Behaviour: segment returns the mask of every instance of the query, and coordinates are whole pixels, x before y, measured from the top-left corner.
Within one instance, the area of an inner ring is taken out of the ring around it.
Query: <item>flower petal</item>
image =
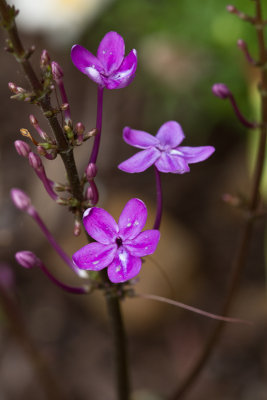
[[[122,88],[127,86],[131,83],[135,76],[135,72],[137,67],[137,54],[135,49],[133,49],[124,59],[121,65],[118,70],[115,70],[113,74],[107,77],[108,78],[103,77],[104,83],[105,81],[105,86],[109,89],[117,89]]]
[[[126,143],[132,146],[143,149],[159,144],[159,140],[154,136],[146,132],[132,129],[129,127],[125,127],[123,130],[123,138]]]
[[[145,171],[148,168],[160,157],[160,151],[154,148],[149,148],[139,152],[127,160],[119,164],[118,168],[122,170],[123,171],[130,173],[136,173]]]
[[[119,234],[123,241],[128,239],[132,239],[136,237],[142,230],[145,225],[147,217],[147,209],[143,201],[134,197],[133,199],[129,200],[125,206],[120,216],[118,224],[119,228]]]
[[[72,61],[76,68],[78,68],[81,72],[85,74],[98,84],[104,85],[101,77],[101,73],[105,73],[102,65],[96,57],[84,47],[79,45],[73,45],[71,52],[71,57]]]
[[[182,129],[180,124],[175,121],[168,121],[162,125],[156,135],[156,138],[158,138],[161,144],[165,146],[169,146],[172,148],[176,147],[181,143],[185,136]]]
[[[113,262],[109,265],[108,270],[108,276],[111,282],[116,283],[121,283],[129,280],[136,276],[141,270],[142,262],[139,257],[135,257],[129,254],[127,250],[122,247],[118,252]]]
[[[182,174],[190,171],[190,169],[186,161],[181,157],[176,155],[172,155],[168,153],[164,152],[162,152],[160,158],[156,161],[155,165],[157,169],[161,172],[167,173],[171,173]]]
[[[123,242],[123,246],[128,250],[130,254],[137,257],[141,257],[152,254],[155,251],[159,241],[160,237],[160,232],[157,230],[147,230],[143,232],[142,232],[135,238],[131,240],[128,240]]]
[[[114,219],[108,212],[101,208],[94,207],[86,210],[83,215],[83,223],[86,230],[91,237],[97,241],[103,244],[110,244],[115,242],[116,237],[119,230],[117,223]]]
[[[105,70],[106,75],[110,75],[119,68],[122,63],[124,56],[125,50],[125,46],[123,38],[116,32],[111,31],[107,33],[101,41],[98,48],[97,53],[97,57],[102,64]]]
[[[180,146],[177,150],[181,152],[187,163],[195,163],[200,162],[205,160],[211,156],[215,150],[216,149],[212,146],[189,147]]]
[[[114,244],[110,245],[106,245],[99,243],[95,242],[86,245],[80,249],[75,253],[74,253],[72,257],[75,264],[78,268],[88,270],[98,271],[108,266],[113,261],[117,251],[117,246]]]

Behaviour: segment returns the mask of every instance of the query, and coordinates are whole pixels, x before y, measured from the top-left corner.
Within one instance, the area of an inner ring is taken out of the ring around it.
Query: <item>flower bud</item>
[[[86,169],[86,176],[88,180],[90,180],[96,177],[97,171],[97,167],[95,163],[89,163]]]
[[[51,64],[52,70],[52,74],[53,78],[57,83],[61,81],[63,77],[64,76],[63,71],[59,64],[57,62],[53,61]]]
[[[78,122],[75,127],[75,129],[78,135],[83,135],[83,134],[85,130],[85,129],[84,125],[80,122]]]
[[[47,50],[44,49],[41,54],[40,60],[40,64],[41,68],[43,68],[49,65],[50,65],[50,57],[47,51]]]
[[[31,206],[31,201],[29,197],[22,191],[20,189],[14,188],[12,188],[10,194],[11,194],[11,198],[15,206],[19,209],[23,211],[28,211],[28,210]]]
[[[231,96],[231,92],[230,91],[226,85],[222,83],[217,83],[213,85],[212,90],[213,94],[218,97],[222,99],[225,99]]]
[[[235,6],[231,5],[227,5],[226,8],[227,11],[231,13],[235,13],[237,10]]]
[[[18,154],[21,156],[28,158],[29,154],[31,151],[31,149],[29,145],[25,142],[20,140],[16,140],[14,143],[15,148]]]
[[[43,168],[43,166],[40,156],[32,152],[30,152],[28,157],[30,166],[36,170],[39,170]]]
[[[30,251],[20,251],[15,254],[15,258],[18,263],[23,267],[29,269],[30,269],[38,265],[40,261],[34,253]]]
[[[16,94],[17,92],[17,87],[13,82],[9,82],[8,85],[9,88],[11,92]]]
[[[35,116],[31,114],[29,117],[30,123],[34,126],[38,125],[38,122]]]
[[[245,50],[247,49],[247,46],[244,40],[240,39],[237,41],[237,45],[240,49]]]

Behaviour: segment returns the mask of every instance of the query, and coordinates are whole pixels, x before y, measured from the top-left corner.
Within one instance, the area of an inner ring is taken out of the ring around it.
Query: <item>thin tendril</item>
[[[150,294],[142,294],[136,293],[132,296],[135,297],[139,297],[141,298],[153,300],[165,303],[196,313],[207,317],[213,319],[223,321],[225,322],[238,323],[249,325],[253,325],[254,324],[250,321],[236,318],[226,317],[225,317],[210,313],[192,306],[187,305],[183,303],[166,298],[161,296]]]
[[[165,271],[163,267],[160,264],[160,263],[155,260],[155,258],[150,255],[148,255],[147,258],[151,260],[154,265],[155,266],[157,267],[168,286],[170,293],[170,297],[175,297],[174,294],[175,293],[173,285],[172,285],[168,275]]]

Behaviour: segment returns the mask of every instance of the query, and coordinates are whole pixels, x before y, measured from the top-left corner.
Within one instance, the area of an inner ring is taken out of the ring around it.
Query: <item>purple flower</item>
[[[157,230],[148,230],[141,232],[146,222],[147,216],[147,210],[145,204],[140,200],[135,198],[128,201],[121,214],[119,219],[118,224],[108,212],[103,209],[95,207],[87,209],[84,214],[83,219],[84,226],[88,233],[96,242],[88,244],[76,252],[73,256],[73,260],[78,268],[95,271],[99,271],[108,266],[108,276],[111,282],[116,283],[126,282],[136,276],[140,271],[142,263],[141,257],[151,254],[155,251],[160,237],[160,232]]]
[[[108,89],[117,89],[122,88],[130,84],[134,78],[137,65],[137,54],[135,48],[124,58],[125,50],[125,46],[123,38],[117,33],[112,31],[107,33],[101,41],[98,48],[96,58],[93,54],[83,47],[79,45],[75,45],[72,47],[71,54],[72,61],[79,70],[99,85]]]
[[[143,151],[139,152],[127,160],[121,163],[118,168],[126,172],[131,173],[142,172],[154,164],[159,171],[167,173],[169,172],[178,174],[182,174],[190,171],[188,164],[195,163],[206,160],[215,150],[212,146],[191,147],[179,146],[185,136],[181,127],[180,124],[174,121],[169,121],[162,125],[155,136],[143,131],[134,130],[126,126],[123,131],[123,137],[126,143],[138,148],[144,149]]]

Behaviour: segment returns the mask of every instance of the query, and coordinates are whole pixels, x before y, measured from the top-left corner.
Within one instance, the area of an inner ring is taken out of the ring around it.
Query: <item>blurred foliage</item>
[[[235,95],[241,108],[249,118],[253,118],[253,109],[248,99],[249,92],[247,81],[253,80],[252,67],[248,66],[241,51],[237,48],[236,43],[240,37],[248,43],[251,54],[257,57],[257,49],[255,39],[255,29],[249,23],[242,21],[236,16],[228,13],[225,6],[229,3],[225,0],[207,0],[203,2],[196,0],[169,0],[165,1],[155,0],[117,0],[106,11],[93,27],[84,34],[82,43],[95,52],[99,41],[107,31],[116,30],[125,38],[127,51],[135,47],[139,54],[146,40],[154,37],[155,41],[161,38],[170,43],[173,49],[177,48],[178,56],[182,48],[182,57],[192,54],[200,55],[201,63],[205,63],[202,74],[201,68],[197,79],[186,81],[186,85],[168,85],[148,70],[140,58],[135,86],[145,93],[144,112],[144,120],[147,127],[155,131],[165,120],[174,119],[180,121],[189,136],[197,136],[196,143],[203,139],[208,140],[207,136],[223,121],[229,121],[236,131],[243,133],[243,129],[235,119],[228,102],[219,100],[212,95],[211,88],[214,82],[225,82]],[[252,0],[236,0],[233,4],[239,9],[254,16],[254,4]],[[198,57],[190,59],[196,71],[198,70]],[[177,81],[179,72],[177,68]],[[267,3],[264,7],[266,12]]]

